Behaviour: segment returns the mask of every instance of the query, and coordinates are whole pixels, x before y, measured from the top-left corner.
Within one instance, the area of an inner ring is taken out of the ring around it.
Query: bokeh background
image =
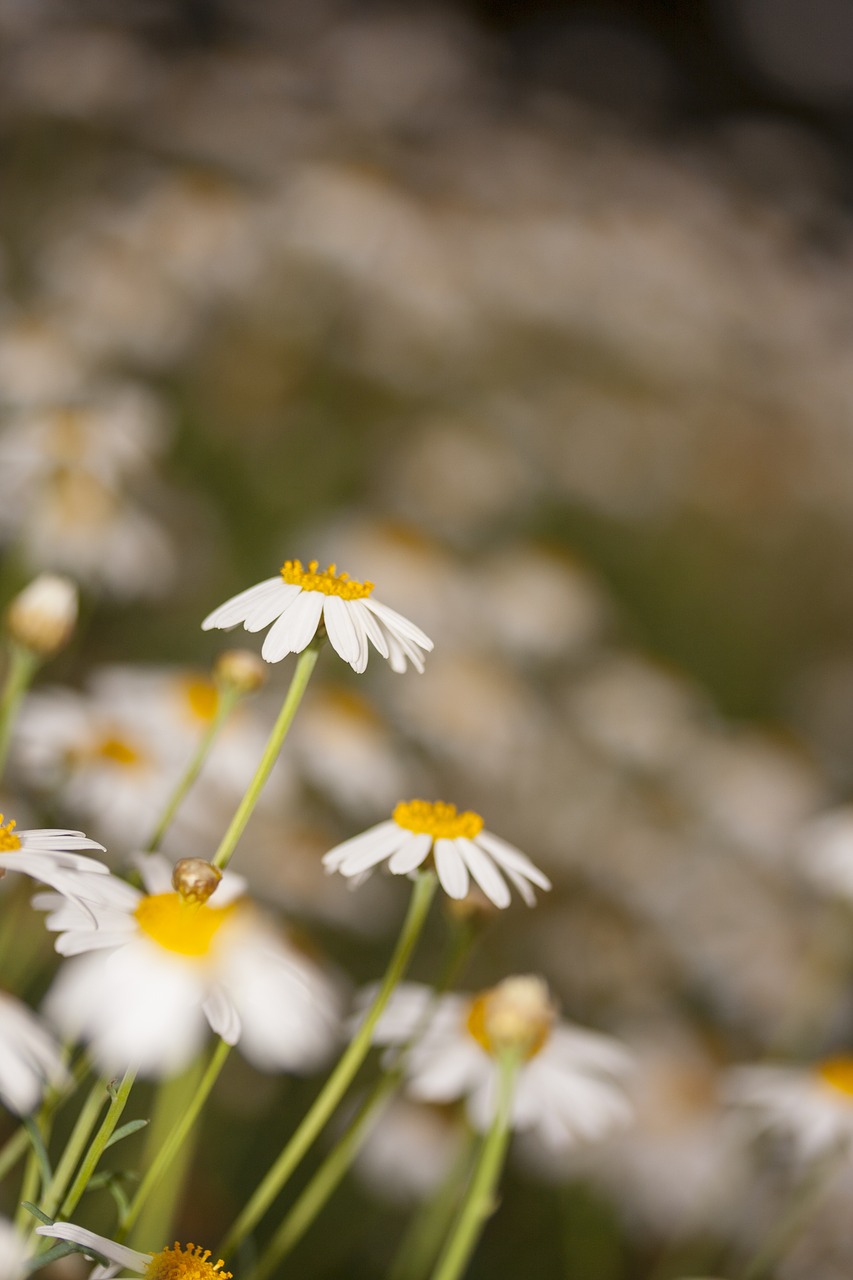
[[[801,1177],[783,1143],[750,1144],[724,1107],[720,1083],[731,1064],[762,1059],[804,1064],[853,1046],[849,896],[853,889],[853,502],[853,224],[850,212],[853,115],[853,7],[845,0],[663,0],[385,5],[262,0],[0,1],[0,525],[4,600],[38,568],[62,569],[82,583],[86,618],[74,645],[44,673],[22,719],[11,776],[14,805],[105,839],[118,866],[150,829],[188,727],[168,692],[202,677],[224,642],[197,625],[212,606],[296,556],[336,562],[436,639],[425,675],[395,676],[377,660],[362,679],[325,657],[277,774],[236,858],[257,893],[288,913],[355,983],[379,973],[405,901],[405,887],[376,877],[354,895],[321,875],[321,852],[386,815],[397,799],[422,793],[474,808],[548,872],[556,888],[532,913],[518,905],[488,928],[464,978],[471,989],[515,972],[543,972],[570,1018],[626,1038],[638,1056],[636,1127],[600,1146],[551,1160],[521,1144],[471,1276],[605,1279],[734,1273],[783,1213]],[[317,1084],[271,1081],[231,1064],[181,1213],[193,1232],[214,1236],[272,1150]],[[399,1170],[389,1173],[377,1149],[374,1168],[352,1178],[292,1263],[302,1278],[381,1276],[403,1228]],[[170,852],[212,852],[290,675],[276,667],[171,836]],[[772,1272],[785,1280],[839,1280],[851,1271],[850,1172],[844,1170]],[[390,1143],[418,1171],[446,1119],[432,1117]],[[439,921],[417,967],[428,976],[444,943]],[[228,1150],[254,1130],[254,1144],[229,1171]],[[157,731],[133,711],[159,697]],[[115,771],[87,778],[93,757]]]

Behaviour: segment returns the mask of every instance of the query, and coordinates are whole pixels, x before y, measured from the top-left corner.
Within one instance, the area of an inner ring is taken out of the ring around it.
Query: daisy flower
[[[68,1079],[58,1049],[53,1039],[29,1008],[8,994],[0,993],[0,1099],[9,1110],[21,1115],[28,1115],[33,1111],[41,1098],[45,1085],[59,1086]],[[2,1242],[0,1242],[0,1278],[3,1274],[2,1261]]]
[[[338,574],[334,563],[322,571],[314,560],[304,569],[300,560],[286,561],[277,576],[265,580],[229,599],[209,614],[202,623],[202,629],[230,629],[241,623],[248,632],[258,632],[272,623],[260,653],[267,662],[278,662],[290,653],[299,653],[310,644],[321,625],[336,653],[357,672],[364,672],[368,659],[368,640],[389,663],[394,671],[404,672],[409,661],[420,673],[424,670],[424,655],[434,647],[429,637],[406,618],[371,597],[374,583],[352,581],[346,573]]]
[[[511,1122],[513,1129],[530,1131],[551,1147],[565,1147],[584,1140],[593,1140],[630,1118],[632,1110],[622,1083],[632,1067],[630,1055],[616,1040],[557,1020],[544,982],[536,976],[510,977],[494,988],[473,996],[450,994],[438,996],[427,986],[404,984],[395,990],[377,1025],[374,1038],[379,1045],[404,1046],[426,1023],[426,1030],[404,1056],[406,1091],[413,1099],[442,1104],[465,1098],[469,1120],[480,1131],[488,1129],[494,1117],[498,1093],[499,1057],[508,1047],[521,1056],[512,1103]]]
[[[326,1057],[336,1040],[337,995],[329,979],[277,931],[243,895],[242,878],[218,871],[200,859],[184,859],[174,869],[158,854],[137,859],[145,892],[112,875],[88,879],[85,905],[54,894],[35,895],[34,906],[48,910],[47,928],[60,934],[55,949],[70,960],[60,970],[46,998],[45,1011],[66,1037],[87,1041],[93,1057],[106,1072],[118,1072],[133,1067],[146,1076],[172,1075],[190,1063],[201,1047],[208,1026],[229,1044],[239,1043],[248,1058],[261,1070],[309,1071]]]
[[[114,1276],[120,1271],[129,1271],[142,1276],[147,1280],[196,1280],[231,1280],[232,1273],[223,1270],[224,1261],[211,1262],[211,1251],[190,1243],[184,1246],[177,1242],[153,1254],[135,1250],[69,1222],[57,1222],[36,1227],[36,1234],[78,1245],[85,1256],[97,1258],[108,1264],[97,1269],[101,1280]]]
[[[747,1108],[760,1130],[774,1130],[787,1134],[792,1141],[796,1156],[807,1162],[835,1148],[848,1148],[853,1136],[853,1054],[840,1054],[828,1057],[810,1066],[746,1066],[733,1068],[728,1072],[723,1091],[724,1099],[735,1106]]]
[[[431,854],[440,883],[450,897],[461,900],[468,894],[471,878],[497,908],[509,906],[511,895],[504,876],[511,882],[528,905],[536,903],[531,884],[545,890],[552,888],[549,879],[518,849],[484,829],[482,816],[472,811],[458,812],[454,804],[413,800],[397,804],[391,818],[336,846],[324,855],[323,862],[327,872],[337,871],[347,878],[362,876],[380,863],[386,862],[391,873],[408,875],[418,869]]]
[[[83,849],[91,849],[104,852],[104,847],[78,831],[61,829],[37,829],[17,831],[14,819],[4,823],[4,815],[0,812],[0,879],[8,871],[20,872],[40,881],[69,896],[79,896],[79,889],[85,880],[95,884],[97,877],[107,874],[108,870],[104,864],[77,851]]]

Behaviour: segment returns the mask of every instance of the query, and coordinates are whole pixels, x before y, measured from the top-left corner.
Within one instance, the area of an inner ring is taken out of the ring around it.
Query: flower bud
[[[264,685],[266,677],[266,667],[262,660],[253,652],[247,649],[231,649],[220,654],[214,665],[214,677],[221,686],[232,689],[243,696],[252,693]]]
[[[76,624],[78,612],[78,594],[76,584],[67,577],[45,573],[32,580],[12,601],[7,611],[6,624],[8,635],[15,643],[42,658],[50,657],[61,649],[68,642]]]
[[[191,857],[179,860],[175,865],[172,875],[172,883],[174,888],[185,902],[194,905],[205,904],[222,880],[222,872],[212,864],[200,858]]]
[[[469,1010],[467,1025],[469,1032],[486,1051],[495,1057],[507,1051],[513,1053],[523,1060],[528,1060],[537,1054],[548,1040],[556,1014],[556,1010],[544,980],[535,975],[507,978],[497,986],[482,993],[475,998]]]

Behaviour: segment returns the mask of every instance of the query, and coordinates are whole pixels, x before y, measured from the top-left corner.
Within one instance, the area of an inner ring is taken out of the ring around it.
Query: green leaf
[[[43,1187],[47,1186],[52,1180],[52,1171],[49,1159],[42,1136],[34,1120],[30,1117],[25,1117],[23,1122],[38,1162]]]
[[[149,1123],[149,1119],[139,1119],[130,1121],[116,1129],[104,1148],[105,1150],[121,1140],[147,1126]]]

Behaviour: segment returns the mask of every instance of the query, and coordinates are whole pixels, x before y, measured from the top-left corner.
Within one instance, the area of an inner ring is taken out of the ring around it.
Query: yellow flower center
[[[3,820],[4,815],[0,813],[0,852],[9,852],[21,849],[21,842],[20,838],[14,831],[16,824],[15,820],[11,820],[4,825]]]
[[[143,755],[125,740],[114,735],[108,734],[94,746],[92,754],[97,757],[125,767],[132,767],[143,763]]]
[[[222,926],[233,914],[237,903],[217,910],[205,904],[188,902],[178,891],[143,897],[133,913],[142,932],[166,950],[188,957],[203,957],[209,953]]]
[[[407,802],[400,802],[395,808],[392,816],[397,825],[418,834],[430,834],[435,839],[443,838],[452,839],[460,837],[474,838],[483,829],[483,818],[474,811],[457,812],[456,805],[440,801],[432,802],[417,799]]]
[[[347,573],[336,574],[336,564],[331,564],[324,570],[318,571],[319,562],[315,560],[310,561],[306,570],[299,559],[285,562],[280,571],[282,578],[286,583],[299,586],[306,591],[320,592],[326,595],[335,595],[347,600],[361,599],[369,596],[375,584],[371,582],[358,582],[350,579]]]
[[[211,1251],[189,1243],[185,1247],[176,1242],[172,1247],[168,1247],[154,1254],[144,1273],[145,1280],[232,1280],[232,1272],[223,1270],[224,1262],[221,1258],[215,1264],[210,1262]]]
[[[525,1062],[537,1055],[548,1041],[555,1015],[545,983],[540,979],[531,976],[506,979],[495,987],[479,994],[472,1000],[467,1012],[465,1024],[467,1031],[488,1054],[496,1056],[505,1051],[512,1051]]]
[[[823,1060],[817,1067],[817,1074],[822,1081],[849,1099],[853,1099],[853,1055],[841,1054]]]
[[[212,721],[218,708],[219,694],[213,682],[202,677],[183,679],[181,692],[186,706],[192,717],[206,724]]]

